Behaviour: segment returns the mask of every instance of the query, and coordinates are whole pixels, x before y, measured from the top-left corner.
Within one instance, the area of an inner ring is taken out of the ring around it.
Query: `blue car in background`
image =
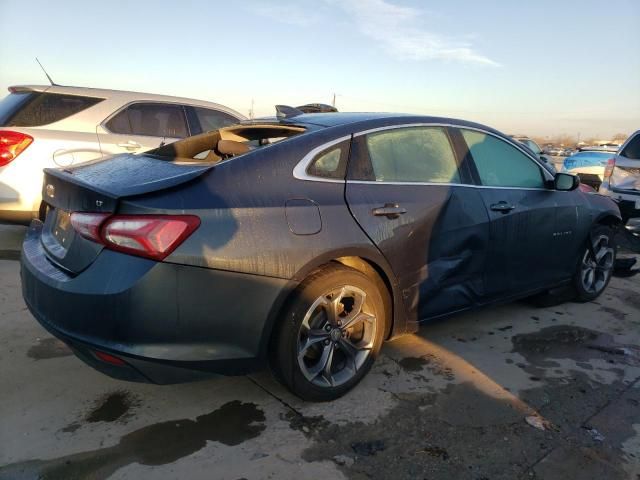
[[[581,182],[590,186],[597,190],[604,179],[604,171],[609,159],[615,156],[615,152],[602,149],[582,150],[566,158],[563,163],[562,172],[574,174],[580,177]]]

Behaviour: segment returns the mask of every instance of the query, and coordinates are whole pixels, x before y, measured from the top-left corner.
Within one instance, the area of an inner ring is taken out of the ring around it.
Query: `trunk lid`
[[[92,263],[103,248],[102,245],[84,238],[76,233],[70,221],[70,213],[76,212],[116,213],[120,199],[159,191],[176,186],[195,179],[214,166],[195,162],[168,161],[162,157],[147,155],[119,155],[110,159],[91,162],[77,167],[65,169],[45,169],[42,198],[49,207],[49,211],[46,217],[41,240],[47,255],[50,260],[71,274],[78,274]]]

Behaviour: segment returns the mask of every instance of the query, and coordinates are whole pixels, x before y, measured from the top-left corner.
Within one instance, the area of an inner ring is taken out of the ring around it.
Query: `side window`
[[[366,135],[366,143],[370,158],[373,180],[381,182],[422,182],[445,183],[461,183],[454,154],[447,135],[444,129],[439,127],[412,127],[394,129]]]
[[[636,160],[640,160],[640,134],[637,134],[627,145],[621,153],[622,156],[629,159]]]
[[[106,127],[111,133],[118,134],[131,134],[131,127],[128,114],[128,108],[119,113],[106,123]]]
[[[491,135],[475,131],[462,129],[461,131],[470,151],[479,174],[482,185],[506,187],[539,188],[544,188],[544,180],[540,166],[518,149],[504,141]]]
[[[174,138],[183,138],[189,135],[184,114],[183,107],[179,105],[148,103],[150,104],[137,103],[131,105],[111,119],[105,126],[113,133]]]
[[[237,124],[239,120],[229,114],[216,110],[199,107],[193,107],[202,130],[202,132],[207,132],[231,125]]]
[[[348,150],[348,141],[347,143],[337,146],[333,146],[316,156],[307,169],[307,173],[313,176],[331,179],[336,179],[343,180],[345,176],[346,164],[346,153]]]

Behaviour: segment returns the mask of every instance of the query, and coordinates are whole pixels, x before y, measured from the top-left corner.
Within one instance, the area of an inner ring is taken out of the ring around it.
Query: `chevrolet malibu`
[[[350,390],[368,373],[385,339],[416,331],[420,323],[484,305],[571,289],[578,301],[594,300],[607,287],[615,257],[614,232],[620,222],[619,210],[610,199],[578,190],[578,178],[565,173],[551,174],[529,150],[499,132],[479,124],[443,118],[391,114],[303,113],[287,107],[273,119],[246,122],[198,135],[134,156],[126,154],[68,169],[46,169],[42,194],[47,206],[30,227],[22,249],[22,291],[29,309],[44,327],[68,344],[82,360],[104,373],[120,379],[158,383],[175,383],[212,374],[242,374],[269,364],[278,378],[300,398],[316,401],[335,399]]]

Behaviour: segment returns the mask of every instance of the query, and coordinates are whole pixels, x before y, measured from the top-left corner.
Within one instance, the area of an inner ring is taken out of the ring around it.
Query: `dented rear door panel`
[[[345,194],[350,211],[359,225],[388,261],[397,279],[409,323],[465,309],[482,302],[484,295],[483,276],[489,239],[489,220],[480,195],[473,187],[461,184],[372,181],[356,180],[371,175],[365,172],[371,167],[368,150],[363,137],[352,142],[349,170]],[[389,208],[390,215],[381,215],[380,208]]]
[[[390,263],[398,280],[409,321],[417,321],[469,307],[480,302],[484,294],[482,278],[489,238],[489,221],[481,199],[475,189],[459,186],[363,184],[348,183],[346,191],[347,201],[356,220]],[[372,215],[372,210],[388,203],[399,204],[408,211],[396,218]]]

